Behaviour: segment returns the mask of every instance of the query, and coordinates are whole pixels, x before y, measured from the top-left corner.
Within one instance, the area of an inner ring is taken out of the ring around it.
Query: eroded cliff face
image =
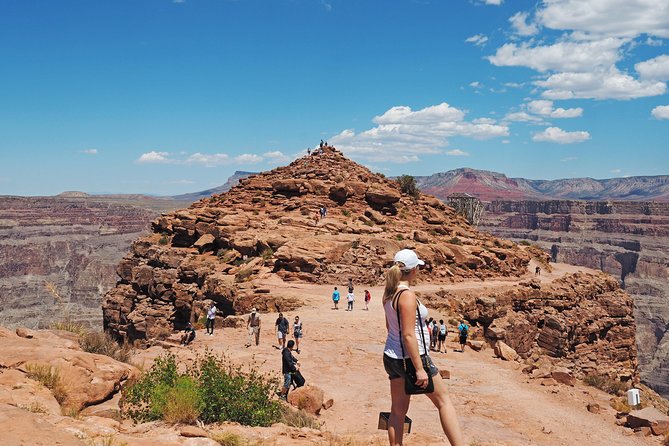
[[[553,260],[602,270],[618,278],[624,288],[634,299],[634,309],[637,327],[636,333],[641,380],[665,396],[669,396],[669,282],[669,203],[650,202],[519,201],[496,201],[487,203],[480,228],[496,235],[518,241],[527,240],[540,246],[551,254]]]
[[[340,283],[350,277],[358,283],[379,284],[396,251],[410,246],[428,263],[425,280],[454,281],[469,278],[488,278],[519,275],[525,273],[530,255],[512,243],[476,231],[460,216],[436,198],[425,195],[415,199],[401,192],[398,184],[347,159],[333,147],[327,147],[319,154],[301,158],[286,166],[244,179],[229,192],[199,201],[189,208],[158,218],[153,224],[153,233],[136,241],[131,252],[118,265],[119,284],[104,297],[103,306],[105,328],[119,337],[135,340],[150,339],[198,318],[205,301],[213,301],[224,315],[243,313],[254,307],[266,310],[289,309],[298,303],[277,299],[263,281],[278,277],[286,281]],[[327,216],[320,221],[318,212],[321,206],[327,207]]]
[[[48,326],[51,321],[66,318],[99,327],[102,320],[100,305],[102,295],[116,284],[116,265],[127,251],[133,240],[149,230],[149,221],[159,215],[159,211],[112,199],[64,197],[5,197],[0,198],[0,324],[7,326],[22,325],[34,328]]]

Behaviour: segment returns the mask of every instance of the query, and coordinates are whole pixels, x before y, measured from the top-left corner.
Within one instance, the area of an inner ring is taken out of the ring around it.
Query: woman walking
[[[369,303],[371,300],[371,293],[368,291],[370,290],[365,290],[364,293],[365,311],[366,309],[368,312],[368,307]]]
[[[426,394],[438,410],[441,425],[452,446],[463,446],[464,442],[455,410],[448,394],[447,389],[429,355],[429,351],[425,341],[430,335],[424,322],[428,315],[427,309],[410,289],[408,285],[416,279],[418,272],[418,266],[424,264],[411,249],[403,249],[394,256],[394,265],[387,271],[383,303],[388,334],[384,350],[384,367],[389,377],[391,394],[391,410],[388,426],[389,446],[402,446],[404,420],[409,407],[411,396],[405,392],[405,358],[412,362],[416,370],[416,385],[425,389],[428,384],[428,372],[423,367],[421,356],[426,356],[427,365],[434,384],[434,391]]]
[[[294,322],[293,331],[296,347],[296,353],[299,354],[300,352],[300,343],[301,339],[303,336],[303,330],[302,323],[299,318],[299,316],[295,316]]]

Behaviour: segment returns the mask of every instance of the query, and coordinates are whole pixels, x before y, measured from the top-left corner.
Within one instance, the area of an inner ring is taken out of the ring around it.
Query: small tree
[[[415,178],[410,175],[400,175],[397,180],[399,184],[401,192],[406,194],[410,196],[414,199],[418,199],[420,192],[416,184]]]

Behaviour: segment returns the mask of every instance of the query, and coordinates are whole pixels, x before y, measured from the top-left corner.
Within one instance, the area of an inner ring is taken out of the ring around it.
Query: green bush
[[[520,245],[525,246],[530,246],[532,245],[530,241],[526,240],[522,240],[518,242]]]
[[[281,403],[271,397],[278,388],[278,382],[259,372],[257,368],[252,367],[244,368],[232,365],[227,358],[216,356],[208,351],[202,356],[198,356],[190,367],[181,372],[175,356],[171,353],[157,358],[152,367],[135,382],[124,390],[123,413],[136,421],[163,420],[169,422],[193,423],[198,418],[206,423],[230,421],[253,426],[268,426],[280,420],[282,415]]]
[[[343,215],[346,217],[350,216],[351,214],[349,210],[344,209],[340,212],[342,212],[342,216]]]
[[[169,235],[163,233],[158,243],[161,245],[166,245],[169,243],[170,239]]]
[[[418,199],[420,192],[416,184],[415,177],[408,175],[402,175],[397,178],[401,192],[408,195],[414,199]]]
[[[448,242],[451,244],[458,245],[462,245],[462,241],[457,237],[452,237]]]

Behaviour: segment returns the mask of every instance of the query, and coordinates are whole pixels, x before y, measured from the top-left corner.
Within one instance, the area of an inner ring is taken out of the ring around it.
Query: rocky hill
[[[228,192],[198,201],[189,208],[160,217],[153,224],[153,233],[136,241],[131,252],[118,265],[119,284],[104,297],[103,308],[105,329],[131,340],[150,338],[177,327],[196,317],[205,299],[212,299],[224,314],[242,313],[254,306],[264,309],[288,308],[293,304],[276,300],[268,288],[260,285],[262,280],[275,275],[285,281],[336,283],[349,276],[359,283],[379,284],[396,251],[403,247],[413,247],[428,264],[426,280],[439,281],[516,276],[525,273],[530,256],[512,243],[477,232],[460,216],[436,198],[424,194],[417,200],[401,192],[398,184],[347,159],[333,147],[326,147],[320,154],[303,157],[284,167],[246,178]],[[320,221],[318,209],[326,206],[327,216]]]
[[[24,197],[0,196],[0,324],[7,326],[25,325],[34,328],[47,326],[55,319],[67,318],[94,326],[101,326],[100,302],[103,294],[116,284],[115,267],[137,237],[148,232],[151,220],[159,215],[161,211],[183,206],[183,202],[177,202],[141,196],[90,196],[86,194],[71,192],[52,197]]]
[[[543,200],[560,199],[583,200],[640,200],[669,201],[669,175],[631,177],[606,179],[579,178],[552,180],[531,180],[523,178],[509,178],[501,173],[464,168],[429,175],[415,177],[419,188],[423,191],[444,200],[451,194],[457,192],[465,192],[475,196],[483,201],[502,200]]]
[[[669,284],[669,204],[654,202],[518,201],[495,201],[487,204],[480,228],[498,236],[518,241],[530,241],[551,253],[553,260],[602,270],[618,278],[624,288],[634,298],[640,370],[642,380],[663,395],[669,396]]]

